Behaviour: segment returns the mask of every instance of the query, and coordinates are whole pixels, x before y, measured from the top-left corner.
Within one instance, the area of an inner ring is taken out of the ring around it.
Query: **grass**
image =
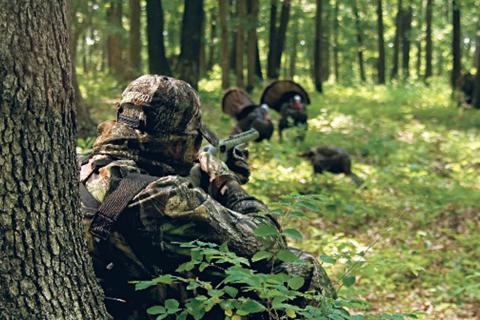
[[[305,81],[307,89],[312,93],[312,103],[309,108],[309,130],[306,140],[300,144],[291,139],[280,145],[276,135],[271,141],[250,146],[252,177],[246,188],[253,194],[269,204],[274,204],[285,195],[295,193],[316,195],[315,210],[305,209],[309,219],[286,222],[304,231],[305,240],[294,244],[318,255],[334,256],[336,263],[323,263],[331,277],[337,281],[340,295],[348,298],[357,297],[367,302],[360,308],[365,313],[419,312],[422,319],[478,319],[480,315],[480,272],[478,264],[480,253],[480,113],[475,110],[459,110],[450,100],[450,89],[441,81],[435,81],[429,86],[412,83],[393,86],[377,86],[369,85],[350,87],[327,85],[324,95],[314,94],[310,83]],[[341,146],[351,153],[354,171],[365,181],[365,187],[357,189],[347,177],[327,174],[313,176],[310,165],[298,157],[298,153],[318,144]],[[221,92],[217,76],[211,81],[204,80],[200,83],[204,120],[215,132],[226,136],[233,126],[233,121],[224,115],[219,117]],[[92,107],[95,119],[104,120],[113,116],[112,102],[121,91],[114,82],[109,82],[105,89],[98,89],[98,82],[80,79]],[[344,272],[355,275],[356,283],[348,287],[339,285]],[[255,91],[253,97],[257,100],[261,92]],[[291,129],[286,136],[294,134]]]

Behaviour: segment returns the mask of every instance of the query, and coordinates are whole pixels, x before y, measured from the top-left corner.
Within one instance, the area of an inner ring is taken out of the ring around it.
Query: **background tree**
[[[317,91],[321,93],[323,92],[322,81],[323,81],[322,72],[321,60],[322,56],[322,0],[316,0],[316,14],[315,19],[316,23],[315,34],[314,60],[314,77],[315,87]]]
[[[384,34],[383,13],[383,9],[382,0],[377,0],[377,26],[378,48],[377,73],[378,79],[378,84],[385,84],[385,51]]]
[[[339,17],[339,0],[335,0],[334,10],[333,29],[333,51],[334,67],[335,81],[339,81],[340,79],[340,75],[339,77],[340,72],[339,55],[340,50],[339,45],[339,24],[340,26]]]
[[[222,88],[225,89],[230,86],[229,79],[229,69],[230,65],[229,56],[229,39],[228,24],[229,6],[229,0],[219,0],[219,17],[221,37],[220,42],[221,45],[220,62],[222,70]]]
[[[272,78],[278,78],[279,76],[281,66],[282,56],[286,40],[287,30],[290,15],[291,1],[289,0],[283,0],[282,3],[280,17],[280,21],[278,29],[276,31],[275,50],[274,55],[274,64],[272,72]]]
[[[129,18],[130,22],[129,39],[129,64],[131,76],[133,78],[139,75],[141,71],[141,7],[140,0],[129,0]]]
[[[164,16],[162,4],[162,0],[147,0],[146,4],[147,18],[147,33],[149,72],[153,74],[171,75],[172,74],[169,62],[166,57],[164,41]]]
[[[456,82],[460,75],[461,71],[461,38],[460,14],[461,16],[460,9],[460,3],[456,0],[452,0],[452,25],[453,29],[452,46],[452,54],[453,60],[452,65],[451,80],[451,84],[454,89]]]
[[[123,39],[125,32],[122,22],[123,12],[123,1],[113,0],[109,2],[107,10],[107,19],[109,26],[109,32],[107,38],[107,62],[109,69],[116,77],[121,78],[125,77],[125,63],[123,55],[124,50]]]
[[[252,92],[255,85],[257,75],[256,74],[257,52],[258,43],[257,34],[257,29],[259,9],[259,5],[258,0],[248,0],[248,17],[247,56],[247,86],[246,88],[248,92]]]
[[[278,0],[271,0],[270,9],[269,35],[269,40],[267,64],[267,77],[271,79],[275,78],[275,61],[277,34],[277,12]]]
[[[395,20],[395,32],[393,50],[393,63],[391,71],[391,78],[393,79],[397,78],[398,74],[399,66],[400,48],[401,38],[403,33],[402,29],[403,13],[402,0],[398,0],[397,5],[397,12]]]
[[[78,173],[75,149],[75,121],[74,96],[71,79],[71,58],[65,2],[16,0],[3,2],[0,11],[0,108],[2,115],[0,122],[1,161],[0,182],[0,239],[1,248],[0,263],[0,298],[2,302],[0,319],[108,319],[102,300],[103,295],[96,282],[90,258],[85,249],[78,193]]]
[[[200,51],[202,31],[202,25],[204,17],[203,0],[185,0],[184,14],[183,14],[181,34],[181,52],[179,58],[177,69],[177,72],[180,78],[191,84],[196,89],[200,77],[199,70]]]
[[[364,52],[363,45],[364,47],[363,39],[363,35],[362,28],[360,20],[360,16],[358,6],[357,0],[353,0],[352,5],[353,12],[355,20],[355,24],[357,44],[357,48],[356,48],[359,67],[359,69],[360,77],[361,81],[366,81],[365,69],[364,58]]]
[[[402,10],[402,14],[401,23],[402,24],[401,31],[402,53],[402,62],[403,78],[405,79],[409,78],[410,72],[410,53],[411,43],[410,39],[411,35],[413,13],[412,9],[411,0],[408,0],[407,8]]]
[[[236,83],[237,87],[242,88],[245,86],[244,81],[244,68],[245,46],[245,33],[244,33],[246,17],[246,0],[242,1],[236,1],[237,10],[236,11],[237,15],[236,32],[236,39],[235,43],[236,47],[235,55],[236,53],[235,65]]]
[[[425,56],[425,79],[427,79],[433,75],[432,66],[432,53],[433,49],[432,36],[432,14],[433,0],[427,0],[426,7],[426,32],[425,30],[426,35]]]
[[[480,23],[478,23],[479,28],[478,29],[476,36],[476,50],[475,54],[476,72],[475,78],[474,91],[473,106],[478,109],[480,109]]]

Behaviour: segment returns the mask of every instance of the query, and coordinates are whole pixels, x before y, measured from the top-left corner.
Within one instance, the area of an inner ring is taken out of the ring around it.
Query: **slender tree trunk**
[[[216,8],[212,8],[210,12],[210,38],[208,55],[207,70],[210,71],[215,63],[216,51],[217,45],[216,47],[217,31],[217,19]]]
[[[411,43],[410,39],[411,27],[413,12],[412,8],[411,3],[409,3],[407,9],[403,11],[402,18],[402,60],[403,78],[408,80],[410,73],[410,51]]]
[[[256,76],[259,78],[257,79],[263,80],[263,76],[261,64],[259,50],[258,41],[258,37],[257,35],[256,52],[256,57],[255,70]]]
[[[322,19],[323,29],[323,38],[322,36],[323,41],[322,45],[323,51],[322,66],[323,70],[322,71],[323,81],[327,81],[329,79],[330,75],[330,30],[331,10],[330,1],[326,1],[323,9],[324,15],[324,19]]]
[[[225,89],[230,86],[229,75],[230,64],[229,57],[229,40],[228,25],[229,5],[229,0],[219,0],[219,17],[221,38],[220,41],[221,48],[220,59],[222,71],[222,88]]]
[[[129,0],[130,14],[130,21],[129,44],[129,61],[131,77],[137,77],[141,72],[141,9],[140,0]]]
[[[180,79],[186,81],[196,89],[199,79],[199,62],[202,31],[202,24],[204,17],[203,0],[185,0],[185,7],[183,15],[181,35],[181,51],[178,63],[178,72]]]
[[[418,37],[417,42],[417,52],[416,67],[416,71],[417,79],[421,79],[422,56],[422,43],[423,35],[422,35]],[[419,7],[419,12],[417,16],[416,14],[417,20],[418,18],[417,29],[418,29],[420,34],[421,34],[422,29],[423,25],[421,12],[422,14],[423,10],[423,0],[420,0]]]
[[[480,109],[480,22],[477,27],[476,40],[475,64],[476,68],[476,74],[474,80],[474,88],[473,105],[475,108]]]
[[[338,41],[339,33],[339,0],[335,0],[333,29],[334,45],[333,51],[334,65],[335,80],[337,83],[340,79],[340,75],[339,52],[339,39]]]
[[[385,84],[385,51],[384,34],[383,13],[383,9],[382,0],[377,0],[377,27],[378,49],[377,71],[378,81],[379,84]]]
[[[248,30],[247,53],[247,66],[248,72],[247,91],[250,92],[252,91],[255,85],[256,79],[256,71],[257,35],[257,28],[259,9],[259,4],[258,0],[248,0],[249,9],[248,22]]]
[[[296,60],[297,56],[298,36],[298,20],[294,19],[292,27],[292,33],[293,31],[292,38],[292,44],[290,48],[290,52],[289,71],[289,79],[293,79],[296,73]]]
[[[286,40],[286,36],[289,19],[290,14],[291,2],[290,0],[283,0],[282,5],[280,17],[280,24],[278,29],[276,33],[277,38],[275,42],[276,46],[274,58],[273,78],[278,78],[281,65],[282,55]]]
[[[451,82],[452,88],[455,88],[455,84],[460,75],[461,69],[461,28],[460,23],[461,19],[460,6],[460,2],[457,0],[452,0],[452,20],[453,30],[452,49],[453,61],[451,77]]]
[[[206,62],[207,57],[206,56],[206,45],[205,41],[206,37],[206,21],[205,17],[202,22],[201,30],[200,45],[199,66],[199,78],[201,78],[205,76],[207,67]]]
[[[147,22],[147,33],[148,51],[149,71],[153,74],[170,75],[172,74],[169,62],[166,57],[163,31],[164,33],[164,14],[161,0],[147,0],[146,4]]]
[[[322,76],[322,64],[321,66],[322,51],[322,0],[316,0],[316,19],[315,26],[316,24],[315,32],[315,36],[314,59],[314,77],[315,87],[318,93],[323,93],[322,81],[323,77]]]
[[[269,47],[267,61],[267,77],[271,79],[275,78],[275,71],[274,73],[275,65],[275,59],[277,44],[276,45],[277,37],[277,29],[276,25],[278,0],[271,0],[270,13],[269,36]]]
[[[235,67],[236,75],[236,85],[240,88],[244,88],[244,68],[245,46],[245,37],[244,28],[246,16],[246,0],[240,0],[236,2],[237,8],[237,15],[236,38],[236,69]]]
[[[107,18],[109,25],[109,33],[107,37],[107,61],[110,72],[117,77],[122,78],[125,76],[125,66],[123,58],[123,51],[124,47],[123,45],[122,36],[125,32],[122,24],[123,8],[123,1],[111,1],[107,10]]]
[[[357,0],[353,0],[353,13],[355,18],[356,34],[358,48],[357,49],[357,54],[359,66],[360,78],[362,82],[366,81],[366,79],[364,66],[363,45],[364,47],[363,41],[363,37],[359,13]]]
[[[391,79],[396,79],[398,75],[399,66],[400,46],[402,31],[403,11],[402,4],[402,0],[398,0],[397,14],[395,20],[396,29],[395,30],[394,42],[393,61],[393,65],[391,71]]]
[[[0,12],[0,124],[0,209],[0,284],[0,319],[109,319],[103,304],[103,294],[97,283],[83,236],[78,190],[78,172],[75,150],[75,122],[74,95],[71,80],[71,67],[67,15],[64,1],[38,1],[2,1]]]
[[[237,32],[236,34],[237,28],[235,27],[235,23],[231,23],[232,27],[231,28],[231,36],[230,38],[232,39],[230,45],[230,69],[234,71],[235,74],[236,66],[236,50],[237,46],[236,44],[237,36]],[[231,17],[233,21],[231,22],[235,22],[235,18],[233,18],[237,16],[236,7],[237,7],[236,3],[236,0],[230,0],[230,17]]]
[[[426,65],[425,74],[425,80],[432,76],[433,73],[432,62],[433,43],[432,42],[432,16],[433,0],[427,0],[426,9],[426,36],[425,59],[425,67]]]

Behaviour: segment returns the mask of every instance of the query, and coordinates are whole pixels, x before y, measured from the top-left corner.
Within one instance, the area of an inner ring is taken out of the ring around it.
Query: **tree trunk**
[[[199,65],[199,78],[201,78],[205,76],[207,67],[206,62],[207,57],[206,56],[206,42],[205,44],[206,36],[206,19],[204,18],[202,22],[201,31],[200,44]]]
[[[426,36],[425,59],[425,64],[426,68],[425,71],[425,80],[432,76],[433,72],[432,63],[432,54],[433,50],[432,35],[432,14],[433,0],[427,0],[426,9]]]
[[[460,2],[457,0],[452,0],[452,20],[453,30],[452,49],[453,61],[451,77],[451,82],[452,88],[456,88],[455,87],[456,82],[460,75],[461,69],[461,28],[460,23],[461,19],[460,6]]]
[[[417,79],[421,79],[422,56],[422,42],[423,36],[419,36],[417,40],[417,52],[416,67],[416,71]],[[419,14],[415,16],[418,18],[417,29],[419,30],[419,34],[421,34],[423,22],[422,23],[421,12],[423,12],[423,0],[420,0],[419,7]]]
[[[474,88],[473,105],[475,108],[480,109],[480,24],[478,24],[476,38],[476,49],[475,56],[476,74],[474,80]]]
[[[199,78],[199,62],[202,31],[202,25],[204,17],[203,0],[185,0],[185,5],[182,22],[181,37],[181,51],[178,63],[178,70],[179,78],[189,83],[193,88],[197,89]]]
[[[215,63],[216,49],[217,46],[215,42],[217,37],[217,19],[216,8],[212,8],[210,12],[210,36],[209,47],[210,47],[208,52],[207,71],[210,71],[213,67]]]
[[[277,35],[276,37],[277,29],[276,24],[277,16],[277,12],[278,0],[271,0],[270,13],[269,36],[269,47],[267,61],[267,77],[271,79],[275,78],[275,71],[274,73],[275,65],[275,57],[277,45],[276,46]]]
[[[258,37],[257,35],[256,52],[256,61],[255,72],[258,79],[263,80],[263,76],[261,64],[259,50],[258,41]]]
[[[322,67],[321,63],[322,53],[322,0],[316,0],[316,9],[315,32],[314,63],[314,77],[315,87],[318,93],[323,93],[322,82]]]
[[[289,78],[292,79],[294,78],[296,71],[296,60],[297,56],[298,36],[298,20],[294,19],[292,27],[292,33],[293,31],[292,38],[292,44],[290,50],[289,72]]]
[[[358,48],[357,49],[357,55],[358,59],[359,67],[360,78],[362,82],[366,81],[366,79],[364,66],[363,45],[364,47],[363,40],[363,36],[361,26],[357,0],[353,0],[353,13],[355,18],[356,36]]]
[[[334,66],[335,80],[337,83],[340,79],[340,75],[339,77],[340,72],[339,57],[339,39],[338,41],[339,33],[339,0],[335,0],[334,14],[333,31],[334,44],[333,51]]]
[[[323,67],[322,73],[323,81],[328,81],[330,74],[330,27],[331,11],[330,2],[326,1],[324,5],[323,11],[325,16],[322,20],[323,28],[323,38],[322,36],[323,41],[322,46],[323,50],[322,65],[322,69]]]
[[[107,9],[107,20],[109,25],[109,29],[107,39],[107,62],[110,72],[115,76],[122,79],[125,75],[125,66],[123,58],[123,45],[122,36],[125,32],[122,24],[123,8],[123,1],[110,1],[109,6]]]
[[[246,0],[236,0],[237,11],[236,9],[237,14],[236,37],[236,57],[235,61],[236,63],[235,67],[236,79],[236,85],[240,88],[244,88],[244,68],[245,46],[245,36],[244,29],[246,14]]]
[[[137,77],[141,72],[141,9],[140,0],[129,0],[130,14],[129,18],[130,18],[129,46],[129,62],[131,77]]]
[[[146,4],[147,22],[147,32],[148,52],[149,72],[153,74],[167,75],[168,76],[172,74],[170,66],[165,54],[164,35],[164,14],[161,0],[147,0]]]
[[[402,4],[402,0],[398,0],[397,14],[395,20],[396,29],[395,30],[394,42],[393,61],[393,65],[391,71],[391,79],[396,79],[398,75],[399,63],[400,50],[400,46],[402,31],[402,22],[403,20],[402,15],[403,11]]]
[[[258,0],[248,0],[249,9],[248,37],[247,46],[247,65],[248,75],[247,86],[246,88],[248,92],[252,92],[255,85],[256,79],[256,71],[257,36],[257,28],[259,9],[259,4]]]
[[[410,62],[410,50],[411,44],[410,37],[412,20],[413,12],[411,4],[409,2],[407,9],[403,11],[402,18],[402,60],[403,78],[408,80],[410,73],[410,68],[409,70]]]
[[[225,89],[230,86],[229,75],[230,64],[229,57],[229,39],[228,26],[229,4],[229,0],[219,0],[219,16],[221,39],[220,38],[221,51],[220,58],[222,73],[222,88]]]
[[[38,1],[3,1],[0,11],[0,122],[0,191],[0,284],[0,319],[109,319],[103,304],[103,294],[97,283],[83,236],[78,189],[78,170],[75,151],[75,122],[74,95],[71,80],[71,65],[69,48],[68,23],[64,1]]]
[[[283,51],[285,44],[286,40],[286,36],[289,19],[290,14],[291,2],[290,0],[283,0],[282,5],[280,19],[280,24],[278,29],[276,32],[276,40],[275,42],[276,46],[274,58],[273,78],[278,78],[280,70]]]
[[[382,0],[377,0],[377,26],[378,48],[377,73],[378,79],[378,84],[385,84],[385,50],[384,35],[383,12]]]

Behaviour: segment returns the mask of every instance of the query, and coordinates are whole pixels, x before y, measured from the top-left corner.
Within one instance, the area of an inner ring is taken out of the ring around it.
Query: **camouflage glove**
[[[235,173],[237,177],[240,184],[245,184],[249,181],[250,171],[249,166],[247,161],[249,155],[248,150],[244,150],[237,148],[232,148],[228,153],[226,163],[229,169]]]
[[[228,182],[233,181],[238,182],[236,175],[232,172],[224,162],[207,152],[200,152],[198,158],[200,167],[201,171],[202,171],[208,175],[210,184],[209,187],[209,192],[215,199],[220,194],[224,194],[226,191],[224,187]]]

